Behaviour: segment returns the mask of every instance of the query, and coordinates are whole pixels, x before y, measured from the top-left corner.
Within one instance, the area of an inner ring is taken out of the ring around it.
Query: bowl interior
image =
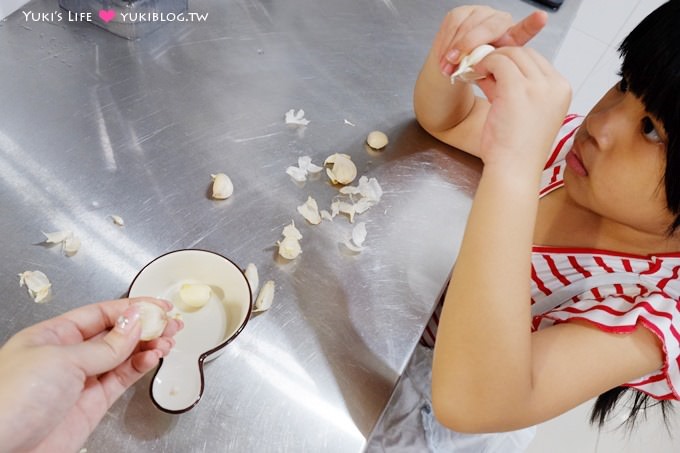
[[[201,250],[180,250],[161,256],[144,267],[133,281],[129,293],[129,297],[148,296],[162,298],[173,302],[175,309],[169,314],[178,316],[184,321],[184,327],[175,337],[176,345],[160,366],[152,383],[152,398],[158,407],[169,412],[180,412],[190,409],[201,397],[204,383],[202,365],[203,361],[216,358],[227,344],[241,331],[247,322],[252,308],[252,298],[249,285],[241,269],[225,257],[212,252]],[[211,296],[207,304],[197,309],[184,305],[179,295],[180,286],[187,283],[199,283],[211,286]]]

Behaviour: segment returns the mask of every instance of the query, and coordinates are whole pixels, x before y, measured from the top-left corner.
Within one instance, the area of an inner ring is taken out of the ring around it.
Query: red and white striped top
[[[591,289],[566,301],[544,313],[533,313],[532,331],[559,323],[576,319],[587,321],[606,332],[615,333],[629,333],[638,325],[644,326],[655,334],[663,345],[664,365],[658,371],[626,384],[648,394],[657,399],[669,399],[680,400],[680,295],[680,253],[642,256],[585,248],[565,248],[534,246],[532,252],[532,272],[531,279],[532,305],[576,281],[605,274],[637,274],[636,283],[613,283]],[[542,176],[540,195],[544,195],[563,185],[564,157],[571,146],[574,133],[580,124],[582,117],[571,115],[566,118]],[[426,345],[433,346],[441,308],[441,301],[427,326],[422,339]]]

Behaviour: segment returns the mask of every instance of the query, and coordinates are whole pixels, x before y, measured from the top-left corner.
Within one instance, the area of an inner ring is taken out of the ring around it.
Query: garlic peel
[[[456,80],[460,80],[464,82],[468,82],[484,78],[485,76],[474,71],[471,67],[478,63],[496,48],[488,44],[483,45],[479,46],[467,55],[462,58],[456,71],[451,74],[450,79],[452,85]]]
[[[226,174],[222,173],[216,174],[210,174],[213,180],[213,184],[212,197],[219,200],[225,199],[230,197],[233,193],[234,188],[231,180]]]
[[[253,312],[259,312],[264,311],[270,308],[272,304],[274,296],[275,290],[275,282],[269,279],[263,286],[259,293],[255,302]]]
[[[311,224],[316,225],[321,223],[321,218],[316,200],[309,195],[307,201],[301,205],[297,207],[297,211]]]
[[[143,341],[148,341],[160,337],[165,329],[168,321],[168,317],[166,311],[161,307],[150,302],[142,301],[133,304],[138,310],[140,315],[139,319],[142,329],[140,339]]]
[[[45,274],[40,271],[26,271],[19,274],[21,287],[26,286],[30,296],[33,298],[36,303],[42,303],[46,302],[51,290],[51,283]]]
[[[81,243],[80,239],[75,236],[72,231],[65,230],[49,233],[42,233],[46,236],[45,243],[57,244],[61,243],[63,253],[67,256],[72,256],[77,253],[80,247]]]
[[[309,124],[310,121],[304,118],[305,113],[303,109],[299,109],[296,113],[294,109],[291,109],[285,113],[285,123],[291,125],[305,126]]]
[[[342,153],[335,153],[327,158],[324,162],[324,165],[327,166],[326,171],[329,178],[334,184],[343,184],[343,185],[351,183],[357,177],[357,169],[350,156]]]

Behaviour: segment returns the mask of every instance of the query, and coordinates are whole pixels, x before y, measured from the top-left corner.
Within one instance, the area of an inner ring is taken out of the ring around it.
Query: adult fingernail
[[[140,317],[140,313],[138,307],[133,305],[127,308],[123,313],[116,321],[115,329],[121,333],[125,334],[130,332],[137,323]]]
[[[454,63],[455,64],[460,53],[457,49],[453,49],[447,53],[445,57],[450,63]]]

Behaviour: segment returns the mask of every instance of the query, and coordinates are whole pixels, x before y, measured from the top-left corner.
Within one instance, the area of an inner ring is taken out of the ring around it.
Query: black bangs
[[[664,180],[668,207],[672,213],[676,214],[676,218],[671,227],[672,232],[680,225],[680,190],[680,0],[670,0],[646,17],[625,39],[619,48],[622,59],[621,74],[625,78],[630,92],[640,99],[649,113],[662,122],[668,138],[665,175]]]

